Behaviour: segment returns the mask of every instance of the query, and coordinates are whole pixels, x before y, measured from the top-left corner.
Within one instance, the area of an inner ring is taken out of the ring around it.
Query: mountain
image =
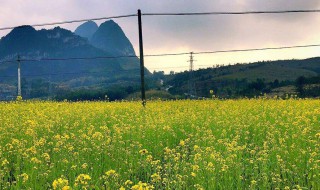
[[[80,36],[89,40],[90,40],[94,33],[98,30],[98,26],[95,22],[91,21],[88,21],[84,23],[78,27],[76,29],[74,33]]]
[[[90,43],[97,48],[105,50],[105,51],[117,56],[134,56],[135,52],[133,47],[131,43],[119,25],[112,20],[110,20],[101,24],[96,32],[95,32],[90,40]]]
[[[45,29],[37,30],[30,26],[21,26],[14,29],[0,40],[0,61],[8,61],[17,60],[18,54],[21,59],[21,64],[22,88],[27,88],[24,92],[24,97],[37,97],[36,92],[31,96],[33,90],[41,88],[39,87],[48,86],[43,91],[55,89],[57,93],[58,89],[89,88],[105,88],[111,85],[118,85],[122,86],[139,84],[139,60],[137,57],[104,59],[98,57],[112,57],[122,52],[125,56],[129,49],[122,44],[124,40],[130,48],[132,45],[124,34],[122,29],[115,23],[116,29],[111,35],[117,37],[112,40],[113,46],[117,46],[117,49],[109,48],[99,48],[93,45],[89,40],[74,33],[68,30],[58,27],[48,30]],[[15,61],[0,64],[0,99],[4,97],[16,95],[16,90],[17,72],[17,65]],[[110,35],[107,33],[99,33],[104,30],[105,26],[104,24],[94,34],[104,39],[109,38],[102,35]],[[81,29],[86,27],[82,27],[77,31],[81,33]],[[90,22],[84,26],[94,24]],[[69,58],[81,58],[79,59],[67,59]],[[120,32],[120,34],[115,34],[115,32]],[[45,61],[40,59],[50,59]],[[147,75],[150,73],[146,70]],[[93,59],[85,59],[87,58],[95,58]],[[109,46],[106,43],[105,47]],[[125,49],[121,50],[122,46]]]
[[[49,30],[44,29],[37,31],[33,27],[29,26],[22,26],[14,29],[5,37],[1,38],[0,45],[0,59],[7,59],[8,57],[19,54],[24,57],[28,57],[29,59],[33,59],[49,57],[52,58],[65,56],[66,57],[77,56],[81,55],[82,56],[103,55],[110,55],[110,54],[92,46],[89,42],[81,37],[76,35],[70,31],[59,27]]]
[[[52,59],[59,58],[88,57],[94,57],[111,56],[113,55],[93,46],[85,39],[67,30],[57,27],[51,30],[47,30],[43,29],[38,31],[30,26],[22,26],[12,30],[9,34],[1,39],[0,44],[0,60],[9,60],[16,59],[18,54],[20,55],[21,59],[29,59],[36,60],[22,63],[23,74],[28,75],[33,75],[51,73],[53,72],[52,67],[53,67],[55,73],[72,72],[87,72],[96,67],[100,68],[97,70],[116,71],[121,71],[120,64],[115,60],[66,60],[46,61],[35,61],[39,59],[48,58]],[[14,74],[16,69],[16,65],[10,64],[6,64],[1,67],[1,73]],[[59,77],[54,77],[58,80],[65,80],[67,77],[61,76]]]

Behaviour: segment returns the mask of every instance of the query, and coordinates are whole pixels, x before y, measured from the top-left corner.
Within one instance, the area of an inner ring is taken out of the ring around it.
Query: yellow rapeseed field
[[[153,189],[320,189],[320,100],[273,100],[261,99],[245,100],[192,100],[148,102],[147,108],[143,108],[139,102],[42,102],[30,101],[4,102],[0,103],[0,189],[130,189],[134,190]]]

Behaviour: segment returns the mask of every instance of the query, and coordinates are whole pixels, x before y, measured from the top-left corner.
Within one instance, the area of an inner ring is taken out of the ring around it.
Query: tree
[[[296,81],[296,85],[297,91],[300,96],[301,97],[305,97],[306,93],[305,95],[304,85],[306,84],[306,78],[303,76],[301,76],[297,78]]]

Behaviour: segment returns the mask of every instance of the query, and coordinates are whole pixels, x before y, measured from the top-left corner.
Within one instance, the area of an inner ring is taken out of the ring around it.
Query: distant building
[[[170,75],[174,75],[176,73],[174,71],[170,71]]]

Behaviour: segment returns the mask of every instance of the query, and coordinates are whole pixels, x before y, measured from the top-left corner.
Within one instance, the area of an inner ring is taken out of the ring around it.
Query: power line
[[[225,50],[209,51],[197,52],[193,52],[193,54],[211,54],[222,53],[243,52],[256,51],[277,50],[286,49],[301,48],[320,47],[320,44],[315,44],[311,45],[303,45],[293,46],[273,47],[262,48],[244,49]],[[28,62],[33,61],[58,61],[79,60],[87,60],[104,59],[108,59],[129,58],[140,58],[137,56],[102,56],[100,57],[81,57],[61,58],[52,58],[32,59],[21,59],[20,61]],[[189,52],[183,52],[181,53],[172,53],[156,54],[152,54],[146,55],[143,57],[154,57],[173,56],[188,55],[191,53]],[[17,61],[15,60],[10,60],[8,61],[0,61],[0,64],[7,63],[12,63]]]
[[[137,56],[102,56],[98,57],[78,57],[62,58],[50,58],[34,59],[21,59],[21,61],[27,61],[25,62],[34,61],[60,61],[77,60],[88,60],[105,59],[110,59],[127,58],[137,58]]]
[[[109,73],[113,71],[101,71],[99,72],[78,72],[60,73],[49,73],[43,74],[27,75],[23,75],[23,77],[30,77],[47,76],[52,76],[67,75],[71,75],[88,74],[92,74]],[[148,70],[168,69],[173,68],[189,68],[189,66],[178,66],[176,67],[162,67],[152,68],[148,68]],[[139,69],[129,69],[131,70],[127,70],[119,71],[122,73],[137,72],[141,70]],[[18,76],[14,75],[2,75],[4,76],[0,76],[0,78],[15,78]],[[206,66],[208,67],[213,65],[194,65],[198,67]]]
[[[53,73],[37,74],[33,74],[35,75],[29,74],[23,75],[23,77],[32,77],[49,76],[47,77],[51,76],[68,75],[72,75],[89,74],[96,74],[107,73],[111,73],[114,71],[100,71],[98,72],[75,72],[59,73]],[[119,72],[121,73],[126,73],[137,72],[141,70],[139,69],[133,69],[129,70],[123,70]],[[0,76],[0,78],[13,78],[18,77],[15,75],[3,75],[5,76]],[[135,75],[138,76],[139,76],[139,74]]]
[[[304,45],[292,46],[274,47],[261,48],[245,49],[224,50],[211,51],[195,52],[192,54],[208,54],[225,53],[240,52],[257,51],[275,50],[287,49],[300,48],[318,47],[320,47],[320,44],[316,44],[312,45]],[[181,53],[163,54],[155,54],[145,55],[145,57],[153,57],[166,56],[170,56],[187,55],[191,53],[189,52],[183,52]]]
[[[164,67],[152,68],[148,68],[148,70],[154,70],[163,69],[176,68],[187,68],[190,66],[178,66],[174,67]],[[204,66],[202,65],[197,65],[200,66]]]
[[[300,13],[320,13],[320,10],[282,10],[278,11],[253,11],[235,12],[202,12],[176,13],[147,13],[141,14],[144,16],[188,16],[213,15],[238,15],[257,14],[281,14]]]
[[[82,22],[88,21],[92,21],[105,20],[112,19],[125,18],[137,16],[137,14],[130,14],[128,15],[112,16],[108,17],[104,17],[88,19],[75,20],[65,21],[57,22],[47,23],[39,24],[35,24],[29,25],[33,27],[46,26],[57,25],[66,24]],[[0,30],[8,30],[13,29],[20,26],[10,26],[12,27],[8,27],[0,28]]]
[[[312,45],[307,45],[291,46],[276,47],[264,48],[259,48],[247,49],[243,49],[227,50],[213,51],[201,52],[197,52],[193,54],[208,54],[223,53],[240,52],[254,51],[258,51],[273,50],[289,49],[298,48],[305,48],[316,47],[320,47],[320,44],[316,44]]]
[[[169,56],[177,56],[184,55],[188,55],[191,53],[189,52],[183,52],[181,53],[170,53],[156,54],[148,54],[143,56],[146,57],[154,57]]]
[[[319,13],[320,11],[320,10],[284,10],[280,11],[254,11],[234,12],[199,12],[179,13],[143,13],[142,16],[186,16],[215,15],[236,15],[257,14],[278,14],[299,13]],[[75,23],[89,21],[94,21],[112,19],[124,18],[133,17],[137,16],[137,14],[127,14],[129,15],[124,15],[105,17],[87,19],[73,20],[57,22],[48,23],[36,24],[31,24],[30,26],[34,27],[45,26],[57,25]],[[6,27],[0,28],[0,32],[2,30],[8,30],[13,29],[20,26],[9,26],[11,27]]]
[[[9,60],[7,61],[0,61],[0,64],[11,63],[16,63],[18,61],[16,60]]]
[[[112,59],[129,58],[137,58],[139,57],[133,55],[131,56],[107,56],[89,57],[78,57],[60,58],[50,58],[32,59],[20,59],[20,61],[28,62],[32,62],[49,61],[60,61],[77,60],[89,60],[106,59]],[[7,63],[14,63],[18,60],[10,60],[6,61],[0,61],[0,64]]]
[[[211,54],[222,53],[243,52],[258,51],[275,50],[288,49],[301,48],[320,47],[320,44],[313,44],[309,45],[302,45],[292,46],[274,47],[258,48],[248,49],[244,49],[224,50],[210,51],[196,52],[192,53],[197,55],[202,54]],[[35,61],[58,61],[79,60],[87,60],[104,59],[108,59],[129,58],[140,58],[137,56],[102,56],[100,57],[81,57],[61,58],[52,58],[32,59],[22,59],[20,60],[26,62]],[[188,55],[191,53],[189,52],[183,52],[181,53],[174,53],[154,54],[144,55],[144,57],[156,57],[171,56],[175,56]],[[13,63],[17,61],[15,60],[10,60],[8,61],[0,61],[0,64],[7,63]]]

